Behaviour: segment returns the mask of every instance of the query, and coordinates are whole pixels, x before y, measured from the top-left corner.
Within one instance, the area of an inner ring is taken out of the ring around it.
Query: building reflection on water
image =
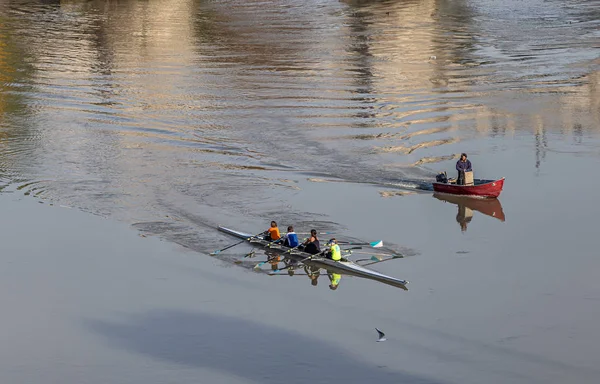
[[[442,194],[434,193],[433,196],[439,200],[456,205],[458,209],[456,216],[456,220],[460,227],[462,232],[466,231],[469,224],[473,220],[474,210],[488,216],[493,217],[503,222],[505,221],[505,217],[500,200],[496,198],[492,199],[481,199]]]

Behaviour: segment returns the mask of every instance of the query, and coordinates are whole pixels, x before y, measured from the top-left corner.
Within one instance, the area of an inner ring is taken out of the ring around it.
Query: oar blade
[[[261,262],[257,264],[253,267],[256,270],[260,269],[261,266],[264,265],[265,262]]]
[[[339,244],[342,245],[363,245],[372,247],[376,248],[383,247],[383,242],[382,240],[378,240],[376,241],[367,243],[353,242],[345,242],[341,241],[337,243]]]
[[[374,248],[378,248],[383,247],[383,242],[384,241],[380,240],[378,241],[377,241],[369,243],[370,246]]]

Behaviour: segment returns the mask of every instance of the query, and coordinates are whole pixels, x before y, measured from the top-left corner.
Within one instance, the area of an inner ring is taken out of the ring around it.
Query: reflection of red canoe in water
[[[498,199],[475,199],[463,196],[460,196],[434,193],[433,196],[437,199],[458,205],[459,209],[459,212],[469,209],[498,219],[504,222],[505,218],[501,203]]]
[[[499,196],[502,190],[504,182],[504,178],[496,180],[484,180],[478,179],[474,180],[474,185],[457,185],[453,183],[447,183],[433,182],[433,188],[435,192],[457,195],[476,197],[494,198]]]

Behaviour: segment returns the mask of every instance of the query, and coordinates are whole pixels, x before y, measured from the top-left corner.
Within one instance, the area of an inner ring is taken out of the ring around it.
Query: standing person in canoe
[[[456,169],[458,172],[457,185],[465,185],[465,172],[469,172],[472,171],[472,167],[471,162],[467,159],[467,155],[466,153],[462,153],[460,158],[457,162],[456,165]]]
[[[319,240],[317,236],[317,232],[315,229],[311,229],[311,233],[310,235],[303,244],[302,249],[305,252],[313,255],[317,254],[321,252],[320,248],[320,244]]]
[[[264,240],[266,240],[272,242],[280,239],[280,233],[276,222],[272,220],[270,228],[266,231],[267,233]]]
[[[283,245],[290,248],[294,248],[298,246],[299,242],[298,237],[294,230],[293,226],[289,225],[287,229],[287,233],[283,235],[282,240],[283,238]]]

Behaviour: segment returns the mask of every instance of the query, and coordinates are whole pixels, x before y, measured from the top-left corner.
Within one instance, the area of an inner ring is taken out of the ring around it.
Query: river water
[[[413,256],[376,268],[415,283],[402,299],[406,329],[417,333],[429,330],[431,339],[412,341],[424,356],[411,363],[417,372],[433,370],[453,382],[541,382],[555,376],[579,382],[598,382],[596,336],[590,336],[599,318],[595,227],[597,218],[596,175],[600,159],[600,4],[596,1],[526,1],[410,0],[402,1],[266,0],[46,1],[8,0],[0,2],[0,180],[3,192],[30,196],[130,224],[145,235],[156,235],[203,255],[234,240],[215,231],[218,224],[258,233],[273,219],[306,231],[312,227],[364,239],[380,238]],[[457,154],[467,151],[477,178],[507,178],[500,200],[475,206],[470,202],[433,198],[426,188],[438,171],[453,172]],[[365,292],[363,283],[351,278],[335,296],[348,307]],[[399,294],[369,285],[389,301]],[[374,302],[366,307],[389,319],[400,313],[383,314]],[[455,345],[471,348],[454,361]],[[572,285],[568,294],[559,292],[562,284]],[[241,255],[233,250],[223,260]]]

